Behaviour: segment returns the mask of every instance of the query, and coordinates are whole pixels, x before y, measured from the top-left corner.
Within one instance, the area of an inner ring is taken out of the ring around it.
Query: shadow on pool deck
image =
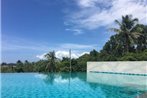
[[[147,92],[144,93],[134,98],[147,98]]]

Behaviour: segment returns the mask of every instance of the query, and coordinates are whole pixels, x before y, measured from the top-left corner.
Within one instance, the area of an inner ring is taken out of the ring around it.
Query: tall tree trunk
[[[129,38],[127,34],[125,34],[126,40],[126,53],[130,52],[129,51]]]
[[[126,43],[126,51],[128,54],[129,50],[129,45],[127,41]]]

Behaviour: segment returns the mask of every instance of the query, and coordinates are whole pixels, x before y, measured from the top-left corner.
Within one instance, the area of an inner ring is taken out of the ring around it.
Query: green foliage
[[[142,32],[144,28],[138,24],[138,19],[136,18],[133,19],[131,15],[125,15],[127,16],[122,16],[122,20],[121,22],[117,20],[114,21],[118,24],[119,28],[111,28],[111,30],[112,30],[118,34],[118,36],[120,36],[118,39],[117,37],[115,34],[114,38],[115,36],[116,38],[112,39],[111,37],[110,43],[112,41],[114,41],[115,45],[117,42],[117,45],[120,45],[124,47],[124,49],[123,49],[125,53],[128,52],[130,52],[130,47],[134,45],[135,44],[137,44],[138,40],[138,38],[140,38],[142,34],[140,33]],[[113,46],[115,46],[114,44]]]
[[[118,60],[122,61],[137,61],[137,59],[133,53],[129,53],[125,55]]]
[[[9,72],[7,73],[11,72],[9,73],[15,72],[17,71],[13,71],[15,70],[10,66],[1,66],[1,71],[2,73]]]
[[[42,72],[46,71],[46,66],[48,63],[48,61],[46,60],[39,60],[41,61],[37,61],[34,65],[34,70],[37,72]]]
[[[48,63],[46,66],[46,71],[49,72],[54,72],[56,68],[54,67],[56,67],[55,64],[56,57],[55,56],[55,52],[53,51],[54,52],[50,52],[45,55],[46,59],[47,57]]]
[[[19,60],[18,60],[16,64],[16,66],[15,71],[18,72],[24,72],[23,67],[24,64]]]
[[[70,67],[70,62],[69,64],[70,60],[70,59],[66,57],[63,57],[60,63],[60,64],[59,68],[60,66],[59,70],[62,71],[66,72],[70,70],[69,65]]]
[[[147,61],[147,49],[142,52],[136,53],[128,53],[122,57],[117,60],[126,61]]]

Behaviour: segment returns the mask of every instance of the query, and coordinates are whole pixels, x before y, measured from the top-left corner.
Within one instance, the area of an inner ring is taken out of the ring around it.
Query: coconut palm
[[[139,37],[141,35],[140,31],[141,33],[141,29],[136,29],[136,25],[138,24],[138,19],[136,18],[133,19],[131,15],[125,15],[127,16],[122,16],[122,21],[121,22],[117,20],[115,20],[115,23],[119,25],[119,28],[111,28],[111,30],[121,35],[122,36],[122,40],[125,48],[127,53],[128,51],[129,53],[129,49],[131,44],[135,44],[135,39]]]
[[[143,30],[141,32],[142,35],[139,37],[138,36],[137,43],[137,50],[136,48],[137,52],[142,51],[145,49],[147,49],[147,26],[146,25],[138,24],[136,27],[137,31],[139,29]]]
[[[46,67],[46,71],[47,70],[51,72],[54,72],[55,70],[55,63],[56,57],[55,56],[55,52],[53,51],[54,52],[50,52],[45,55],[46,59],[47,57],[48,63]]]

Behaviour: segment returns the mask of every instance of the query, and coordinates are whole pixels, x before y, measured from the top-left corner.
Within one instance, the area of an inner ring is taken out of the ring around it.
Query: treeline
[[[102,50],[99,51],[93,50],[88,54],[85,54],[80,57],[76,59],[71,59],[72,71],[86,71],[86,66],[87,61],[147,61],[147,25],[140,24],[138,23],[138,19],[136,18],[133,19],[131,15],[125,15],[127,16],[122,16],[122,20],[121,21],[115,20],[115,23],[118,24],[119,28],[111,28],[112,31],[116,32],[116,34],[111,36],[110,38],[111,39],[107,41]],[[46,59],[47,60],[42,60],[35,62],[29,62],[26,60],[25,62],[21,62],[19,59],[16,63],[17,64],[9,64],[3,63],[0,65],[8,65],[6,66],[2,66],[1,69],[2,72],[49,72],[53,71],[54,72],[64,71],[69,71],[70,69],[69,64],[70,66],[70,59],[66,57],[63,57],[61,60],[56,58],[55,56],[55,52],[53,51],[54,52],[49,52],[49,53],[45,55]]]

